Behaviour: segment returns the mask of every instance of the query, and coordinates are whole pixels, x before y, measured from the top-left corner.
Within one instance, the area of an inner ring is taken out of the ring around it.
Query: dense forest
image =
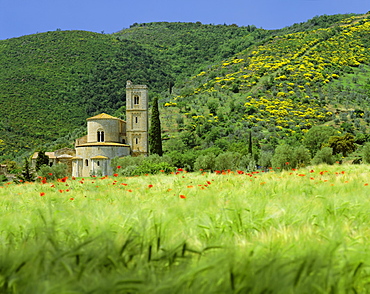
[[[264,30],[251,25],[243,27],[235,25],[205,25],[201,23],[152,23],[134,24],[128,29],[109,35],[78,31],[56,31],[0,41],[0,161],[20,157],[42,147],[50,150],[73,145],[73,139],[85,132],[85,119],[102,111],[124,118],[126,80],[148,85],[151,90],[150,97],[159,97],[165,154],[193,152],[205,156],[210,148],[215,156],[224,152],[238,152],[242,154],[253,154],[253,160],[262,164],[261,157],[270,160],[277,147],[283,143],[297,149],[305,142],[312,158],[318,150],[309,146],[309,133],[314,133],[315,126],[327,126],[331,135],[351,135],[354,143],[361,147],[369,140],[370,110],[369,106],[370,86],[369,72],[370,68],[370,20],[368,15],[348,15],[318,16],[305,22],[278,30]]]

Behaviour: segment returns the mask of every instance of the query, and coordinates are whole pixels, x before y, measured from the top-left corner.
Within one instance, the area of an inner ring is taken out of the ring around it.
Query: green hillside
[[[229,143],[242,140],[246,142],[248,131],[252,130],[259,143],[275,146],[281,139],[290,143],[301,142],[304,135],[312,126],[325,123],[336,126],[339,132],[366,133],[370,119],[369,99],[370,29],[370,20],[368,15],[350,17],[324,28],[271,36],[263,42],[253,45],[229,58],[193,76],[177,94],[165,100],[165,106],[169,108],[171,113],[179,113],[171,120],[180,122],[178,129],[184,128],[193,137],[192,145],[204,148],[216,145],[223,147]]]
[[[131,79],[136,82],[148,84],[153,88],[163,90],[168,81],[166,65],[156,60],[149,51],[130,41],[120,40],[112,36],[80,31],[57,31],[0,41],[0,138],[5,142],[4,157],[31,149],[40,144],[52,141],[73,131],[73,129],[84,124],[87,117],[103,111],[112,113],[124,105],[126,79]]]
[[[134,24],[130,28],[111,35],[79,31],[56,31],[0,41],[0,143],[0,160],[12,158],[46,144],[51,149],[72,144],[74,138],[84,132],[86,118],[100,112],[106,112],[118,116],[124,116],[126,80],[149,85],[152,95],[160,95],[163,135],[166,151],[176,150],[201,149],[216,146],[226,151],[234,142],[246,142],[251,131],[255,147],[273,149],[281,140],[294,144],[301,141],[305,133],[316,124],[327,124],[335,127],[341,132],[361,133],[366,135],[370,119],[369,98],[370,90],[368,73],[370,69],[369,42],[369,15],[325,15],[279,30],[263,30],[253,26],[239,27],[235,25],[204,25],[200,23],[156,23]]]

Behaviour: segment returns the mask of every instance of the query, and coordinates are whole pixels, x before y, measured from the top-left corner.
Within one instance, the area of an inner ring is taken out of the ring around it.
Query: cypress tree
[[[36,164],[35,168],[37,172],[38,171],[42,165],[48,165],[49,161],[49,157],[46,155],[44,150],[40,150],[38,153],[38,156],[36,160]]]
[[[30,165],[30,163],[27,157],[25,157],[24,160],[24,164],[23,169],[21,173],[17,175],[18,180],[19,180],[23,182],[31,182],[35,181],[36,176],[35,175],[33,170],[32,169]]]
[[[162,148],[161,129],[160,118],[158,104],[158,97],[155,97],[153,101],[151,117],[151,124],[149,132],[149,142],[150,154],[157,154],[162,157],[163,152]]]
[[[253,132],[249,131],[248,136],[248,153],[251,155],[253,155],[253,148],[252,137],[252,133]]]

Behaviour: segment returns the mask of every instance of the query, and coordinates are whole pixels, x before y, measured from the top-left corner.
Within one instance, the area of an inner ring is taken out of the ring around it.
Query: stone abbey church
[[[70,174],[75,177],[87,177],[91,175],[112,175],[113,171],[111,164],[111,160],[116,157],[148,155],[148,89],[146,85],[133,85],[131,81],[127,81],[126,88],[126,121],[117,118],[104,113],[91,117],[87,119],[87,135],[76,140],[75,145],[75,149],[64,148],[53,152],[45,152],[49,157],[49,166],[58,163],[63,163],[67,164]],[[38,155],[36,152],[31,159],[34,165]]]

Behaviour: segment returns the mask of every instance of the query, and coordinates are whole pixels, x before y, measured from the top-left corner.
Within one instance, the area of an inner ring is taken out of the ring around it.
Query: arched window
[[[138,138],[135,138],[136,145],[137,144],[138,144],[139,141]]]
[[[97,166],[100,166],[100,162],[98,160],[97,162]]]
[[[135,119],[135,123],[138,123],[138,117],[136,115]]]
[[[88,166],[88,159],[85,160],[85,165]]]
[[[104,131],[97,131],[97,142],[104,142]]]
[[[134,104],[137,105],[139,104],[139,96],[134,96]]]

